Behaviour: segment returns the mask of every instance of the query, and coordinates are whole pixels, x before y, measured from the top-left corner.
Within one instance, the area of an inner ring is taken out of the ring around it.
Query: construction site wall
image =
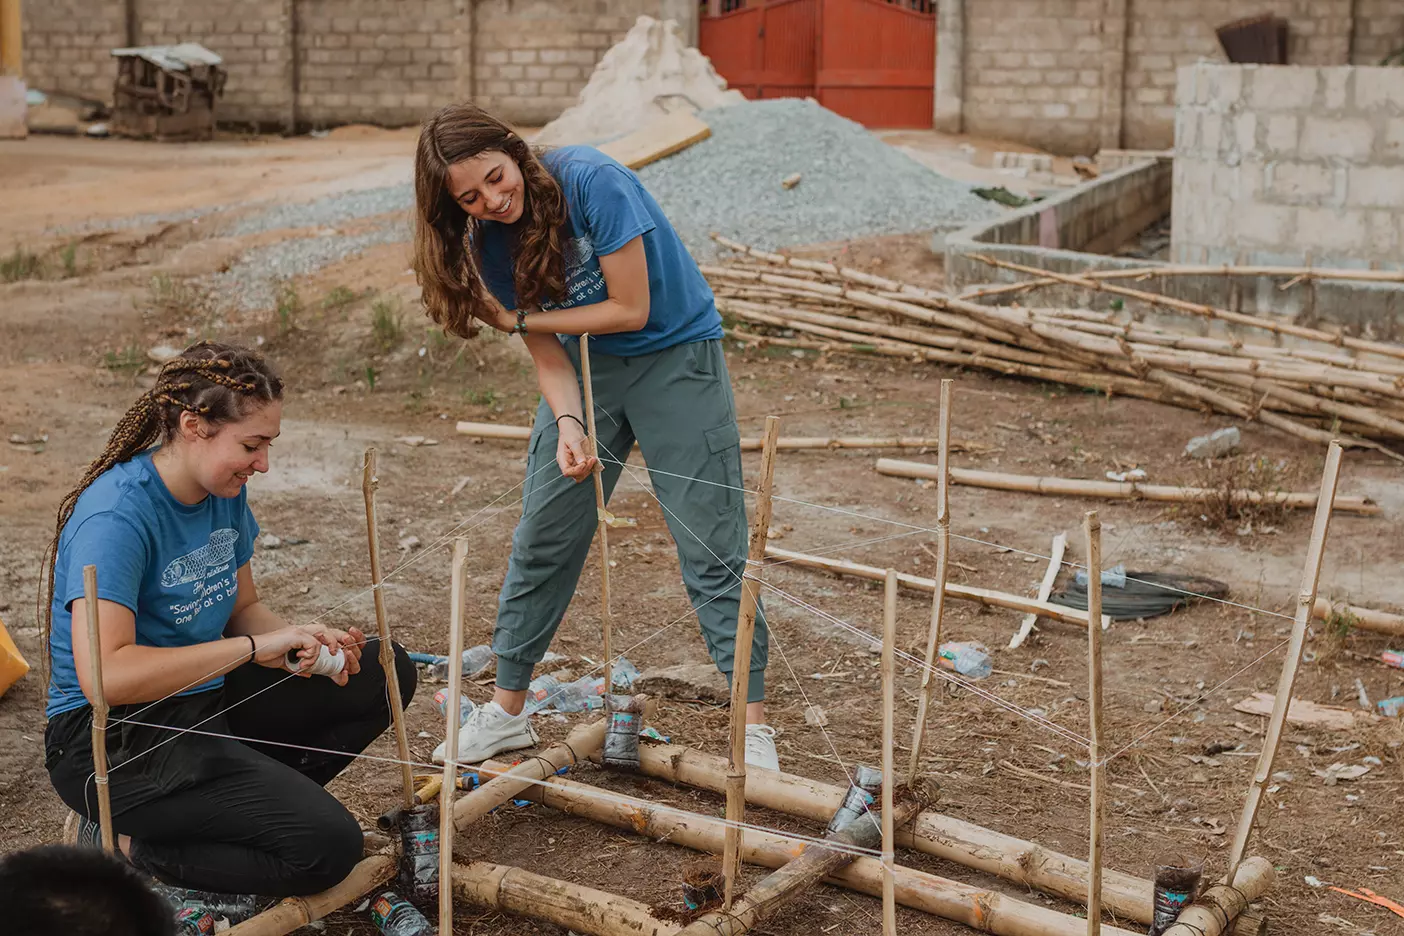
[[[1174,140],[1176,69],[1201,60],[1226,61],[1214,30],[1232,20],[1268,13],[1289,21],[1289,63],[1307,65],[1375,64],[1404,45],[1404,4],[1397,0],[942,0],[942,26],[954,25],[962,34],[958,47],[947,38],[939,53],[963,57],[963,68],[938,64],[938,127],[1014,139],[1066,153],[1092,153],[1103,147],[1167,149]],[[941,108],[960,117],[942,120]]]
[[[1310,68],[1200,64],[1180,70],[1178,90],[1179,114],[1174,162],[1172,256],[1179,262],[1404,268],[1404,69],[1373,67]]]
[[[23,4],[25,76],[29,86],[110,102],[117,69],[109,51],[120,46],[198,42],[224,57],[229,76],[219,114],[222,121],[301,129],[356,122],[396,125],[414,124],[436,106],[471,98],[521,125],[545,124],[573,101],[601,56],[642,15],[676,19],[695,40],[697,6],[689,0],[242,0],[235,4],[210,0],[132,0],[130,21],[122,4],[103,0],[48,0]]]

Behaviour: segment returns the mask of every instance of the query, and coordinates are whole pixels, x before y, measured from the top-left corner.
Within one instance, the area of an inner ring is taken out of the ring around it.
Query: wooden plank
[[[1381,721],[1380,716],[1361,710],[1320,704],[1297,698],[1292,698],[1286,714],[1286,721],[1291,724],[1309,728],[1321,728],[1338,731],[1348,731],[1363,725],[1373,724]],[[1234,711],[1267,717],[1272,714],[1276,697],[1274,693],[1258,692],[1234,705]]]
[[[691,111],[679,111],[660,118],[617,140],[601,145],[600,150],[631,169],[637,169],[678,152],[711,136],[711,129]]]

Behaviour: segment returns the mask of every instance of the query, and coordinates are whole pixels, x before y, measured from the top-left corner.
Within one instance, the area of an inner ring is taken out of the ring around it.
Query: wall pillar
[[[1121,149],[1124,141],[1124,115],[1126,56],[1128,22],[1128,0],[1103,0],[1103,11],[1100,23],[1102,46],[1100,145],[1104,149]]]
[[[937,130],[950,133],[961,133],[964,129],[963,109],[965,74],[965,0],[938,0],[933,127]]]

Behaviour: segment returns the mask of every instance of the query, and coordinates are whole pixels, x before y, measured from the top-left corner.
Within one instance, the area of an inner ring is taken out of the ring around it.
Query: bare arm
[[[566,352],[554,334],[531,333],[522,336],[536,366],[539,388],[556,419],[560,437],[557,458],[562,473],[578,482],[589,476],[596,462],[586,453],[584,428],[586,424],[576,370]]]
[[[293,626],[262,602],[249,563],[245,563],[237,572],[238,596],[225,630],[228,635],[257,635],[271,634]],[[344,671],[348,677],[360,671],[359,660],[365,645],[365,635],[358,627],[349,627],[345,632],[317,623],[295,626],[300,630],[312,635],[334,649],[339,645],[348,656]],[[345,680],[334,678],[341,685]],[[270,665],[282,665],[280,661]]]
[[[616,251],[598,258],[606,283],[608,298],[598,303],[548,311],[531,311],[526,323],[531,333],[570,335],[600,335],[637,331],[647,325],[650,308],[650,296],[647,265],[642,234]],[[497,321],[488,323],[499,330],[511,332],[516,323],[516,315],[499,306]]]

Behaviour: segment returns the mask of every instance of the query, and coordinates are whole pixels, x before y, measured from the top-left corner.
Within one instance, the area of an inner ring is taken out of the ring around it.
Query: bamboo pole
[[[782,436],[777,439],[776,451],[797,451],[819,449],[912,448],[936,448],[940,442],[934,437],[906,436],[880,437],[848,436]],[[530,438],[532,427],[461,421],[457,423],[457,432],[468,437],[527,442]],[[741,451],[760,451],[765,443],[762,437],[742,436]],[[968,451],[973,449],[968,443],[954,442],[952,451]]]
[[[106,737],[109,708],[106,701],[103,677],[101,633],[99,624],[97,570],[95,565],[86,565],[83,569],[84,597],[90,666],[90,686],[92,714],[91,741],[94,763],[94,777],[102,848],[109,854],[115,854],[109,781]]]
[[[741,824],[745,816],[745,787],[747,770],[745,762],[746,722],[750,666],[756,616],[759,606],[760,576],[764,561],[772,512],[772,493],[776,446],[780,422],[778,417],[768,415],[765,426],[765,446],[762,453],[761,474],[749,544],[747,566],[743,577],[733,649],[733,665],[730,708],[730,734],[726,797],[726,848],[723,855],[724,905],[728,910],[733,906],[736,880],[740,870],[742,839]]]
[[[1163,266],[1107,270],[1089,270],[1078,274],[1084,278],[1098,280],[1118,280],[1189,276],[1230,276],[1278,278],[1287,277],[1295,281],[1341,280],[1392,283],[1404,282],[1404,271],[1274,266],[1227,266],[1167,264]],[[1027,291],[1035,288],[1057,284],[1059,280],[1046,275],[1036,279],[984,288],[961,294],[963,298],[982,297]]]
[[[881,664],[883,690],[882,701],[882,742],[881,765],[882,776],[881,803],[881,860],[883,867],[882,899],[884,936],[897,936],[895,909],[895,837],[894,822],[895,800],[895,782],[893,750],[895,739],[895,655],[898,584],[895,570],[887,569],[885,586]]]
[[[283,936],[324,917],[348,904],[389,880],[395,873],[398,859],[392,855],[374,855],[361,860],[341,882],[320,893],[303,897],[289,897],[267,910],[225,931],[226,936]]]
[[[1046,849],[1042,846],[929,810],[921,812],[909,829],[897,829],[896,844],[1031,888],[1079,902],[1086,899],[1089,878],[1086,862]],[[746,792],[749,804],[820,823],[827,823],[845,798],[846,788],[792,774],[767,771],[748,775]],[[725,791],[726,759],[677,745],[646,745],[641,750],[641,770],[645,775],[717,793]],[[1146,925],[1152,921],[1153,882],[1110,870],[1103,870],[1103,904],[1111,912]]]
[[[589,338],[587,334],[580,337],[580,355],[583,393],[588,433],[588,454],[597,458],[592,474],[597,510],[597,526],[601,566],[600,598],[604,664],[603,669],[603,685],[607,700],[612,691],[612,669],[613,665],[608,526],[604,521],[607,514],[603,483],[603,463],[598,460],[596,423],[590,361]]]
[[[449,680],[446,719],[446,744],[442,778],[440,782],[439,901],[439,933],[453,934],[453,899],[451,889],[444,884],[450,879],[453,866],[454,812],[454,799],[457,783],[462,675],[461,658],[463,652],[467,565],[467,538],[458,536],[455,541],[451,568]]]
[[[950,541],[950,526],[948,481],[952,380],[943,378],[940,383],[938,426],[938,476],[936,535],[936,575],[933,581],[932,600],[924,669],[919,693],[911,751],[906,779],[909,786],[915,783],[920,764],[940,645],[948,572]],[[895,603],[897,581],[894,573],[889,572],[888,583]]]
[[[1067,541],[1066,534],[1061,532],[1053,537],[1048,567],[1038,589],[1037,600],[1046,602],[1051,595],[1053,586],[1060,571]],[[1016,649],[1021,646],[1034,629],[1039,615],[1030,611],[1022,620],[1018,630],[1008,645],[1010,649]]]
[[[1313,606],[1313,617],[1319,620],[1327,620],[1334,612],[1338,611],[1353,618],[1351,625],[1359,629],[1396,636],[1404,636],[1404,616],[1348,604],[1335,605],[1327,599],[1318,597]]]
[[[542,876],[517,868],[480,861],[454,864],[451,874],[452,893],[472,905],[543,921],[589,936],[672,936],[681,928],[679,924],[658,920],[647,905],[628,898],[567,881]]]
[[[375,447],[368,447],[364,455],[362,488],[365,506],[373,599],[379,639],[379,661],[385,676],[386,688],[396,743],[402,770],[402,804],[405,809],[413,808],[415,804],[411,759],[394,651],[390,633],[384,597],[379,545],[376,503],[378,454]]]
[[[1001,894],[899,865],[895,870],[897,903],[998,936],[1085,936],[1086,921]],[[610,794],[610,800],[602,800],[596,788],[556,776],[524,795],[551,808],[654,839],[713,854],[724,849],[723,823],[716,819],[694,814],[680,815],[676,809],[662,809],[647,800]],[[805,841],[774,832],[751,830],[746,838],[743,855],[748,863],[782,869],[805,849]],[[877,858],[861,857],[830,873],[824,882],[880,898],[883,885],[883,865]],[[1104,936],[1136,936],[1134,931],[1110,926],[1102,928]],[[700,933],[736,933],[735,929],[720,927],[716,929],[699,928]],[[1253,858],[1244,866],[1255,868],[1265,859]],[[854,823],[849,826],[874,829],[874,823]],[[1146,885],[1147,920],[1149,912],[1149,881]],[[810,850],[824,849],[822,845],[813,845]]]
[[[1161,936],[1222,936],[1235,920],[1251,903],[1267,892],[1275,881],[1275,871],[1271,864],[1259,858],[1246,860],[1227,878],[1233,881],[1232,888],[1220,883],[1209,888],[1178,915],[1177,921],[1163,931]]]
[[[1101,928],[1103,829],[1104,807],[1102,790],[1104,767],[1101,761],[1102,707],[1102,664],[1100,628],[1089,623],[1088,636],[1089,708],[1090,712],[1089,757],[1090,787],[1089,878],[1087,906],[1087,936],[1099,936]],[[1085,513],[1084,526],[1088,574],[1087,595],[1089,622],[1100,616],[1102,600],[1101,567],[1101,526],[1096,510]]]
[[[1076,626],[1079,632],[1086,626],[1088,618],[1085,611],[1004,592],[947,582],[945,592],[947,597],[1021,612],[1036,613],[1059,623]],[[885,580],[885,571],[877,567],[864,565],[847,560],[816,556],[769,546],[765,556],[777,563],[809,568],[876,581]],[[935,593],[935,580],[899,572],[898,579],[901,585],[928,593]],[[1109,624],[1109,620],[1104,614],[1102,623],[1104,630]]]
[[[454,803],[452,811],[456,828],[462,830],[504,803],[536,785],[536,782],[599,751],[602,746],[607,723],[604,719],[576,726],[563,741],[499,774]],[[480,767],[479,773],[487,776],[490,772]]]
[[[1088,496],[1112,499],[1140,499],[1163,502],[1193,502],[1220,492],[1200,488],[1142,484],[1135,482],[1110,482],[1020,475],[955,468],[950,471],[953,483],[993,489],[1066,496]],[[1264,492],[1249,490],[1235,490],[1229,494],[1235,503],[1275,503],[1289,508],[1300,509],[1316,506],[1318,494],[1301,492]],[[877,470],[882,475],[937,480],[936,467],[927,464],[889,459],[878,459]],[[1366,496],[1337,495],[1331,508],[1337,511],[1371,516],[1380,513],[1380,507]]]
[[[1305,640],[1307,625],[1314,609],[1325,545],[1333,512],[1331,508],[1339,478],[1341,448],[1333,443],[1328,450],[1311,537],[1308,546],[1288,651],[1279,681],[1261,752],[1231,848],[1227,880],[1232,881],[1242,862],[1266,784],[1273,771],[1273,764],[1283,731]]]

